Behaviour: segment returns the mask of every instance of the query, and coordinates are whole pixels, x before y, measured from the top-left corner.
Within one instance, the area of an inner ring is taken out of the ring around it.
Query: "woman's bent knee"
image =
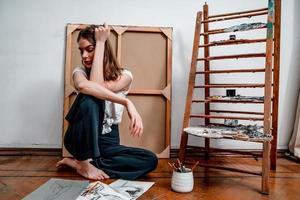
[[[158,159],[156,155],[152,152],[151,151],[147,151],[147,155],[148,161],[149,171],[151,171],[155,169],[156,169],[156,168],[158,164]]]

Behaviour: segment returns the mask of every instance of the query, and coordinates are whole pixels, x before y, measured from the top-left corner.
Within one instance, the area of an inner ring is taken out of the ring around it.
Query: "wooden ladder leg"
[[[210,147],[210,139],[209,138],[205,138],[205,160],[208,160],[209,159]]]
[[[181,140],[179,154],[179,158],[181,162],[184,162],[185,160],[186,155],[186,151],[188,139],[188,134],[183,131],[181,136]]]
[[[269,194],[269,185],[270,167],[270,142],[268,141],[264,142],[263,143],[263,150],[262,167],[262,193],[265,194]]]
[[[200,34],[201,30],[202,12],[197,12],[195,27],[194,39],[192,57],[190,72],[189,77],[188,91],[187,92],[185,110],[183,124],[183,129],[189,126],[190,120],[190,116],[192,105],[192,100],[195,83],[196,74],[197,62],[198,52],[199,48]],[[186,151],[188,140],[188,134],[183,131],[182,130],[179,155],[179,159],[183,162],[185,159]]]
[[[274,62],[273,83],[273,93],[272,114],[272,131],[273,139],[271,143],[271,170],[276,170],[277,156],[277,146],[278,124],[278,115],[279,93],[279,84],[280,62],[280,42],[281,12],[281,0],[275,0],[275,15],[274,36]]]
[[[277,88],[272,87],[273,78],[272,74],[273,74],[272,70],[273,66],[273,51],[277,52],[274,48],[274,20],[274,0],[268,0],[268,6],[267,29],[266,53],[265,68],[265,79],[264,102],[264,121],[263,125],[265,134],[272,134],[276,133],[272,129],[272,124],[273,120],[276,120],[277,114],[275,108],[273,111],[273,118],[272,115],[272,100],[274,93],[271,91]],[[263,188],[263,192],[268,192],[267,184],[269,171],[271,169],[264,169],[266,165],[270,168],[270,142],[264,142],[263,155]],[[276,143],[277,135],[274,135],[274,139],[273,145],[272,152],[272,161],[274,161],[274,157],[276,160],[276,146],[274,146],[274,143]],[[276,86],[276,83],[273,84]],[[273,72],[276,73],[276,71]],[[264,173],[265,170],[265,175]]]
[[[208,160],[209,158],[210,144],[210,140],[209,138],[205,138],[205,160]],[[209,9],[207,4],[205,2],[205,5],[203,7],[203,16],[204,20],[208,20],[209,13]],[[210,55],[210,50],[209,46],[205,46],[204,49],[204,55],[205,57],[209,57]],[[208,101],[205,105],[205,115],[210,115],[210,105]],[[204,69],[205,71],[209,71],[210,69],[210,61],[206,60],[204,63]],[[210,74],[205,74],[204,79],[205,84],[210,84]],[[205,99],[209,97],[210,97],[210,88],[205,88],[204,93]],[[204,44],[207,45],[209,44],[209,35],[204,35]],[[209,23],[205,23],[203,27],[204,28],[204,32],[209,32]],[[210,120],[209,118],[205,118],[205,125],[209,125],[210,124]]]

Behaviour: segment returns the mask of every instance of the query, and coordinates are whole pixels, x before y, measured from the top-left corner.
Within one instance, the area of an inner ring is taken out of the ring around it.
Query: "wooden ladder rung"
[[[228,33],[230,32],[225,32],[225,29],[213,29],[215,30],[210,30],[206,32],[200,33],[200,36],[202,36],[216,34]],[[262,26],[264,27],[252,28],[254,29],[244,30],[245,31],[249,31],[253,30],[264,29],[268,27],[266,26]],[[236,32],[241,32],[239,31],[233,31]]]
[[[194,86],[194,88],[260,88],[265,86],[265,84],[211,84],[209,85],[202,85]]]
[[[225,17],[221,18],[206,20],[202,21],[202,23],[218,22],[223,21],[235,19],[242,18],[249,18],[254,16],[267,15],[268,13],[268,11],[262,11],[258,12],[249,14],[243,14],[236,16]]]
[[[264,115],[264,113],[262,112],[256,112],[242,111],[225,110],[209,110],[209,112],[222,113],[229,113],[244,114],[259,115]]]
[[[263,11],[267,11],[269,9],[267,8],[260,8],[262,9],[258,9],[243,11],[239,12],[227,13],[215,15],[208,16],[208,18],[211,18],[209,19],[213,18],[222,17],[234,15],[238,15],[243,14],[250,13]]]
[[[225,100],[218,99],[214,100],[192,100],[193,103],[247,103],[262,104],[264,103],[264,101],[260,101],[256,100],[254,101],[246,100],[248,101],[244,100]]]
[[[266,42],[266,39],[240,39],[238,40],[230,40],[218,41],[212,42],[207,44],[199,45],[199,48],[205,47],[216,46],[233,45],[240,44],[246,44],[255,43]]]
[[[257,172],[249,170],[240,169],[231,167],[218,166],[218,165],[207,164],[201,163],[202,164],[197,164],[202,167],[211,168],[223,170],[227,170],[235,172],[250,174],[255,175],[262,176],[262,172]]]
[[[198,58],[197,61],[208,61],[213,60],[230,59],[247,58],[260,57],[264,57],[267,55],[264,53],[252,53],[248,54],[239,54],[233,55],[217,56],[213,56],[202,58]]]
[[[252,72],[250,73],[261,72],[265,72],[265,68],[258,68],[256,69],[244,69],[228,70],[217,70],[201,71],[197,71],[196,74],[206,74],[221,73],[247,73]]]
[[[190,118],[208,118],[223,119],[232,119],[247,120],[259,121],[263,121],[264,119],[262,116],[261,118],[255,117],[248,117],[232,116],[222,116],[206,115],[202,115],[192,114],[191,113]]]

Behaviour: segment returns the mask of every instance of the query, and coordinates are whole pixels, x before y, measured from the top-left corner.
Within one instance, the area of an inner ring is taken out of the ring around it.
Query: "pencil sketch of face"
[[[121,193],[126,195],[127,196],[129,195],[131,197],[138,197],[140,193],[142,193],[144,191],[143,188],[138,187],[134,186],[123,186],[115,188],[117,191]]]

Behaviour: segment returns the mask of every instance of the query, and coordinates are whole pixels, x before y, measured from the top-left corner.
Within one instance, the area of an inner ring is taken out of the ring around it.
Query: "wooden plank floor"
[[[196,200],[207,199],[218,200],[225,199],[236,200],[281,199],[287,200],[289,199],[293,200],[300,199],[300,164],[283,158],[279,158],[276,172],[271,172],[270,185],[270,195],[264,195],[260,193],[261,179],[259,176],[250,175],[225,171],[210,169],[197,168],[194,174],[195,180],[194,190],[190,193],[182,194],[174,192],[170,188],[171,173],[167,163],[170,159],[161,159],[157,169],[142,180],[156,182],[152,188],[139,198],[139,200],[158,200],[175,200],[179,199],[186,200]],[[47,181],[51,178],[58,178],[78,180],[84,180],[74,172],[71,168],[56,169],[55,164],[60,158],[59,156],[0,156],[0,200],[10,200],[21,199]],[[210,164],[217,163],[223,166],[239,167],[240,169],[259,171],[261,162],[252,158],[238,157],[212,157],[209,162]],[[114,180],[106,180],[105,183],[109,183]]]

